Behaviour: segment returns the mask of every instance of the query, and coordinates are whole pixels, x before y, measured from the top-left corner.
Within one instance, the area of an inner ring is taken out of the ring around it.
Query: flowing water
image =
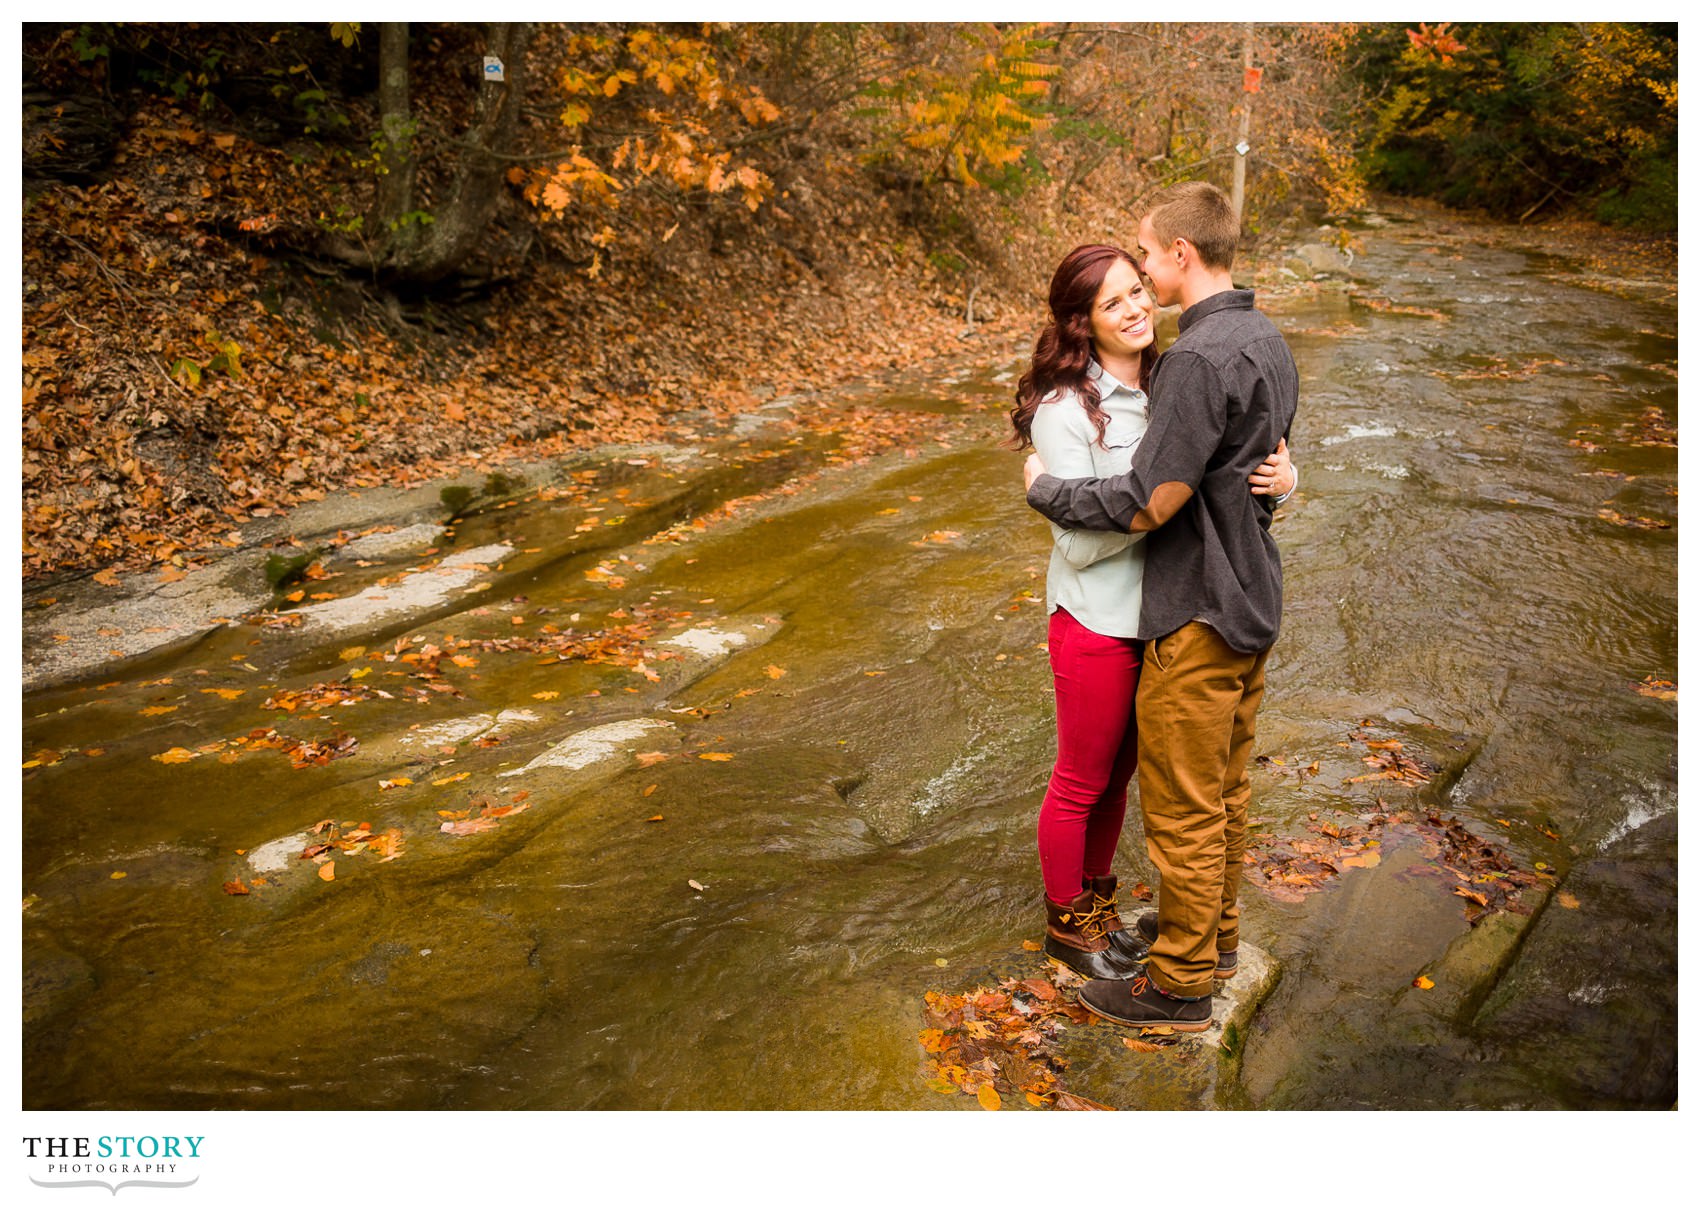
[[[397,613],[290,627],[231,626],[103,676],[26,695],[23,751],[57,758],[24,771],[24,1105],[69,1108],[950,1108],[973,1102],[929,1090],[917,1033],[926,990],[962,991],[1017,969],[1043,928],[1032,830],[1054,743],[1042,600],[1046,527],[1022,502],[1018,458],[996,445],[1021,350],[976,348],[963,371],[861,404],[936,435],[864,460],[844,460],[776,405],[735,436],[609,456],[576,469],[570,492],[473,515],[427,552],[342,569],[326,589],[397,601]],[[1507,231],[1409,211],[1360,235],[1358,292],[1296,290],[1264,301],[1291,341],[1304,381],[1294,445],[1302,491],[1275,523],[1286,570],[1286,617],[1260,722],[1255,813],[1268,835],[1303,839],[1311,822],[1406,808],[1449,816],[1542,880],[1509,912],[1472,925],[1432,846],[1390,831],[1378,864],[1282,899],[1246,885],[1246,935],[1283,968],[1210,1105],[1253,1107],[1665,1107],[1675,1100],[1676,702],[1639,691],[1676,675],[1676,508],[1674,292],[1600,277]],[[628,625],[640,605],[656,611],[644,670],[452,643]],[[1197,1105],[1197,1095],[1138,1084],[1140,1054],[1092,1043],[1106,1028],[1076,1028],[1069,1088],[1114,1105]],[[1428,785],[1347,781],[1369,769],[1352,734],[1367,721],[1436,769]],[[336,851],[333,880],[300,854],[324,819],[405,838],[399,858]],[[394,696],[287,713],[265,699],[362,670]],[[461,551],[475,563],[446,595],[406,606],[396,576]],[[283,750],[239,743],[267,727],[297,739],[357,736],[349,755],[297,770]],[[469,837],[440,833],[443,818],[499,802],[526,808]],[[534,766],[560,742],[599,727],[595,760]],[[1152,879],[1133,811],[1118,866],[1127,882]],[[426,642],[469,657],[417,679]]]

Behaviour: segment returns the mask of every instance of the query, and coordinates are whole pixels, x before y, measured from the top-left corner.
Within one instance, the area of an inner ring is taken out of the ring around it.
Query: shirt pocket
[[[1128,470],[1131,465],[1134,453],[1147,428],[1147,422],[1144,416],[1111,415],[1104,436],[1102,449],[1095,452],[1109,474],[1119,474]]]

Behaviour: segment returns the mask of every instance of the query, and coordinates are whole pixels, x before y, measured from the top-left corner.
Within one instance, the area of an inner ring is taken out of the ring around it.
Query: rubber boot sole
[[[1055,941],[1047,936],[1042,954],[1085,979],[1131,980],[1143,970],[1139,964],[1124,959],[1116,952],[1110,949],[1100,952],[1083,952]]]

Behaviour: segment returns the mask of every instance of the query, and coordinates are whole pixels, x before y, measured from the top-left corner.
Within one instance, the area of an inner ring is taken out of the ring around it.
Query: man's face
[[[1162,246],[1148,217],[1141,220],[1138,230],[1139,253],[1142,259],[1142,271],[1151,284],[1157,303],[1163,306],[1174,306],[1181,301],[1181,272],[1173,246]]]

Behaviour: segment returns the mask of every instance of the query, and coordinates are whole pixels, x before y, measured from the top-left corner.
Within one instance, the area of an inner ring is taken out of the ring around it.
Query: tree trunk
[[[413,209],[415,167],[412,144],[414,129],[409,96],[408,23],[381,23],[379,27],[380,74],[379,94],[382,141],[378,154],[378,178],[372,235],[385,244],[406,243],[402,236],[417,230],[402,221]]]
[[[526,81],[525,56],[536,28],[531,23],[492,23],[486,26],[485,54],[501,59],[506,80],[496,83],[480,73],[479,93],[472,123],[458,140],[453,178],[440,203],[424,216],[413,216],[416,167],[413,152],[405,24],[385,23],[380,32],[380,103],[384,146],[380,154],[376,207],[364,242],[335,236],[326,239],[325,250],[337,259],[395,281],[430,284],[451,275],[467,260],[490,224],[501,197],[505,165],[503,154],[510,148],[522,106]]]

